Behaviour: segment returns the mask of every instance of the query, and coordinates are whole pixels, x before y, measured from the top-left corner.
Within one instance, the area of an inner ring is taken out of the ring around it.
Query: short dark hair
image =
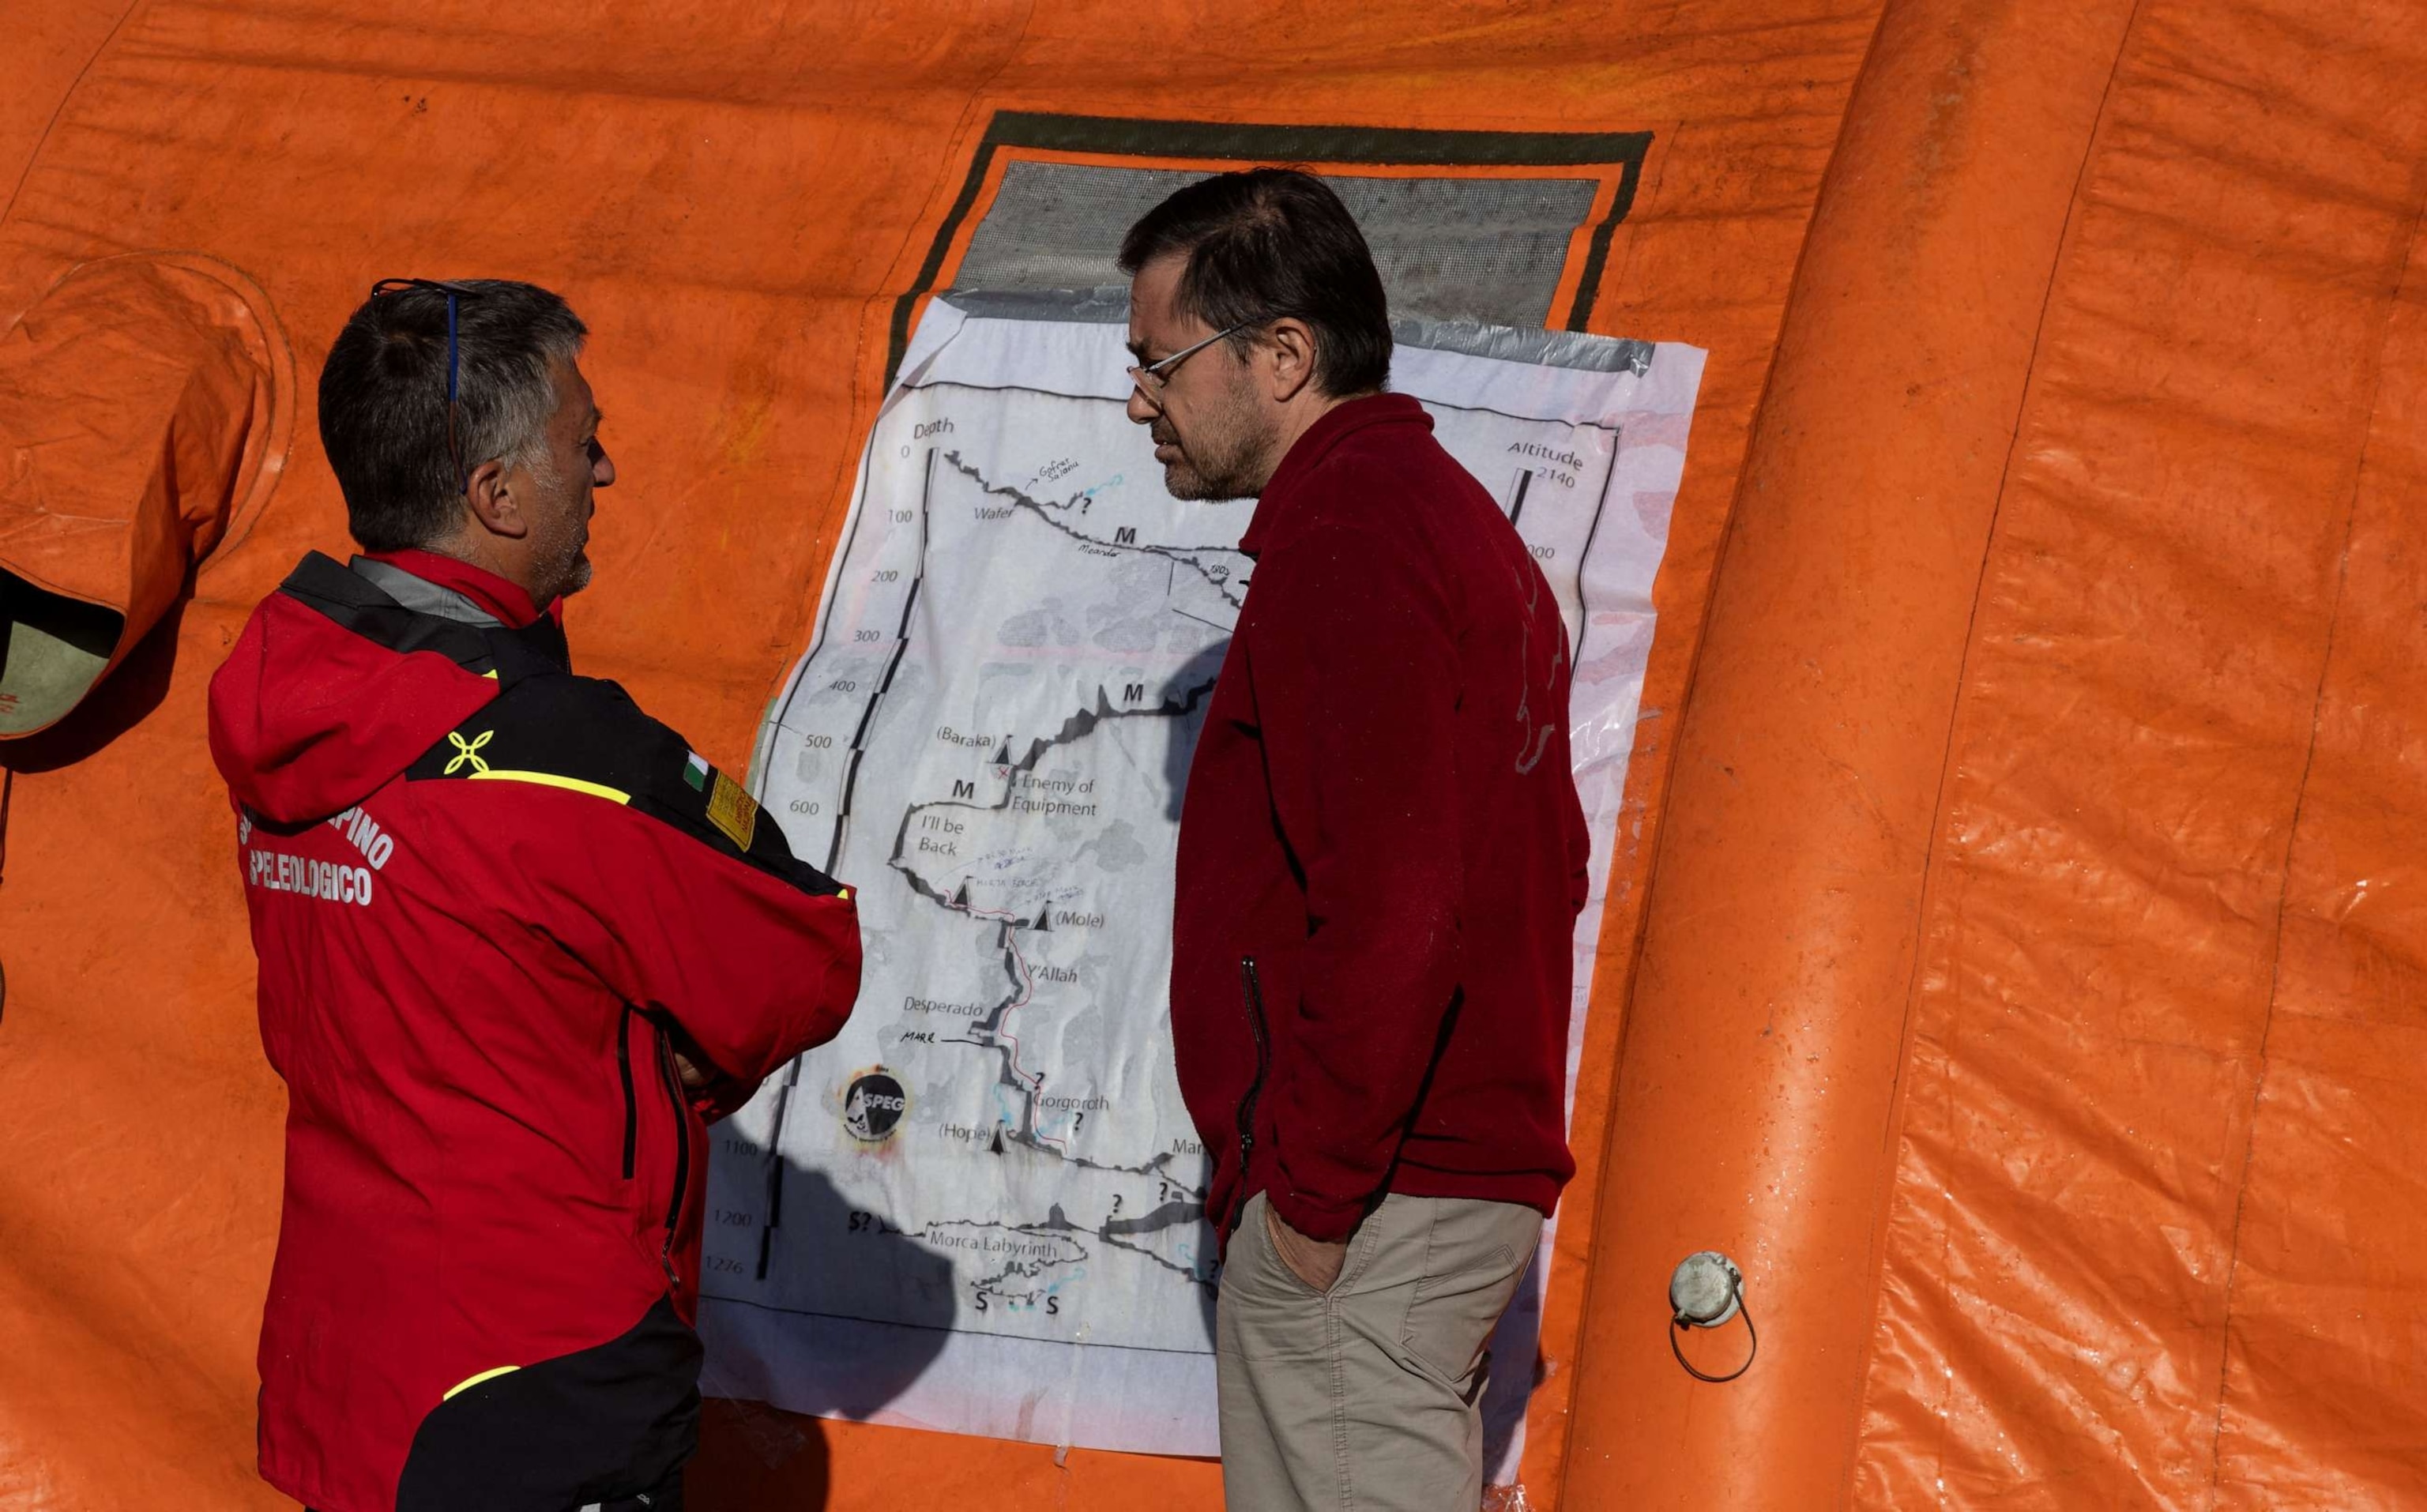
[[[449,455],[448,293],[418,285],[373,296],[352,313],[330,351],[318,385],[322,445],[347,503],[350,530],[366,551],[426,546],[452,528],[464,488],[464,472],[491,460],[530,462],[559,398],[549,376],[550,361],[576,361],[588,330],[559,295],[532,285],[504,280],[456,280],[457,405],[454,457]]]
[[[1315,175],[1290,168],[1261,168],[1207,177],[1175,191],[1129,229],[1116,262],[1126,275],[1169,254],[1187,258],[1176,293],[1180,308],[1217,330],[1293,317],[1305,322],[1316,336],[1315,385],[1334,398],[1378,390],[1387,382],[1393,347],[1386,296],[1367,242],[1340,198]],[[1253,337],[1245,333],[1231,341],[1244,353]]]

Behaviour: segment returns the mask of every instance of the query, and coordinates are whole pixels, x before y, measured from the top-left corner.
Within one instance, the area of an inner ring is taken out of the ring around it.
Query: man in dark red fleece
[[[210,745],[233,796],[269,1057],[288,1086],[285,1193],[259,1350],[261,1471],[270,1484],[325,1512],[557,1512],[677,1508],[700,1411],[696,1305],[708,1121],[733,1110],[774,1068],[838,1032],[855,997],[861,957],[851,894],[795,858],[746,792],[610,683],[574,675],[560,618],[562,596],[585,585],[593,493],[616,478],[578,360],[585,329],[558,296],[521,283],[395,281],[355,312],[334,346],[319,384],[321,435],[365,554],[346,565],[314,552],[258,609],[210,690]]]
[[[1474,1509],[1479,1501],[1485,1341],[1518,1286],[1572,1164],[1563,1136],[1572,921],[1585,898],[1588,833],[1569,768],[1569,650],[1555,596],[1500,509],[1438,444],[1419,404],[1383,392],[1393,346],[1383,291],[1363,237],[1331,191],[1302,171],[1257,169],[1182,187],[1130,231],[1119,260],[1132,276],[1132,420],[1148,427],[1176,497],[1260,499],[1241,546],[1257,563],[1188,778],[1178,856],[1172,1010],[1180,1085],[1214,1164],[1208,1211],[1227,1239],[1215,1329],[1226,1493],[1232,1508]]]

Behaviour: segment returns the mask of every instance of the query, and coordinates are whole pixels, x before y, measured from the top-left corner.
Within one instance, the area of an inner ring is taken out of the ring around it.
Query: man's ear
[[[1277,402],[1288,403],[1313,381],[1317,343],[1310,327],[1296,317],[1284,317],[1272,323],[1263,333],[1264,339],[1259,346],[1265,358],[1265,380],[1270,397]]]
[[[511,484],[508,470],[500,461],[491,460],[470,470],[465,498],[466,511],[488,534],[519,540],[529,532],[529,522]]]

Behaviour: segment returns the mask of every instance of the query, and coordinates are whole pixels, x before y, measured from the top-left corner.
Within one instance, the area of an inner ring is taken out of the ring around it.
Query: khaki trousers
[[[1391,1195],[1359,1227],[1338,1281],[1327,1294],[1312,1292],[1279,1261],[1266,1226],[1266,1198],[1260,1193],[1247,1203],[1229,1247],[1217,1301],[1216,1336],[1220,1436],[1227,1508],[1237,1512],[1476,1512],[1482,1491],[1482,1427],[1477,1406],[1487,1377],[1486,1341],[1523,1277],[1541,1233],[1542,1216],[1531,1208],[1496,1202]]]

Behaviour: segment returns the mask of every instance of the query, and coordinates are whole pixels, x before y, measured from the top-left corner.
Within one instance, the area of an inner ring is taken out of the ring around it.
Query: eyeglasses
[[[1260,322],[1245,321],[1229,328],[1152,364],[1130,366],[1126,370],[1135,389],[1159,411],[1162,407],[1162,396],[1169,381],[1169,376],[1185,359],[1207,347],[1247,329]]]
[[[460,490],[468,495],[468,472],[462,463],[457,435],[459,371],[458,323],[458,299],[475,296],[479,291],[451,283],[415,278],[387,278],[375,283],[370,292],[373,299],[408,289],[423,289],[444,294],[447,300],[448,347],[448,365],[447,385],[448,414],[448,441],[450,463],[458,475]]]

